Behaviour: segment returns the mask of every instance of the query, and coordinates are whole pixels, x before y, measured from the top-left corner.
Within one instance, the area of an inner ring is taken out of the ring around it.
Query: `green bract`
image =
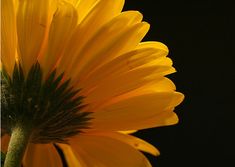
[[[83,97],[78,95],[79,90],[75,90],[70,84],[70,80],[63,81],[63,74],[56,76],[56,70],[50,73],[50,74],[45,81],[43,81],[41,69],[39,63],[35,63],[31,68],[26,78],[21,67],[22,66],[16,64],[11,78],[4,69],[4,67],[1,73],[2,77],[1,83],[2,99],[1,97],[2,107],[2,127],[7,133],[11,134],[11,131],[18,125],[24,125],[31,126],[32,129],[31,142],[37,143],[60,142],[65,142],[65,139],[76,134],[80,133],[82,129],[88,128],[89,116],[90,112],[81,112],[81,109],[85,107],[82,103]]]

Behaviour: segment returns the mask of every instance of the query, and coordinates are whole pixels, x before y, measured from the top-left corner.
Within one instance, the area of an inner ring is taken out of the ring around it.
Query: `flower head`
[[[17,129],[27,129],[29,134],[29,142],[23,160],[24,167],[51,166],[63,166],[59,157],[58,150],[62,151],[69,166],[90,167],[96,166],[119,167],[152,166],[139,150],[158,155],[158,150],[153,146],[142,140],[130,135],[133,131],[149,128],[175,124],[179,120],[173,111],[175,107],[181,103],[183,95],[176,91],[175,84],[164,76],[175,72],[171,59],[167,57],[168,49],[165,45],[159,42],[141,42],[149,28],[149,24],[142,20],[142,15],[136,11],[122,11],[124,0],[2,0],[1,12],[2,16],[2,42],[1,63],[2,83],[1,87],[2,93],[2,128],[5,135],[2,139],[3,149],[7,145],[10,135]]]

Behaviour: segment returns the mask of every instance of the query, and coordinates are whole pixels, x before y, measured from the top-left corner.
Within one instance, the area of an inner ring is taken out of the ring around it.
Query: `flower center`
[[[64,142],[66,142],[66,138],[79,134],[83,130],[89,127],[90,113],[81,111],[86,106],[82,104],[83,97],[78,95],[79,91],[73,88],[70,83],[70,80],[63,81],[63,74],[56,76],[56,70],[50,73],[50,74],[44,82],[42,77],[43,73],[39,63],[35,63],[31,68],[26,78],[24,75],[21,66],[16,64],[12,76],[8,75],[4,68],[1,72],[2,79],[1,80],[1,99],[2,121],[2,129],[9,134],[18,124],[31,126],[32,132],[30,141],[34,143]]]

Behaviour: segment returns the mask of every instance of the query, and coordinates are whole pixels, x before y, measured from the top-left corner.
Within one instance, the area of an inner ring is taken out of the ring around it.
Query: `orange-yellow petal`
[[[125,143],[135,148],[136,149],[146,152],[147,152],[155,156],[160,155],[160,153],[154,146],[143,140],[133,136],[117,132],[107,131],[99,131],[97,132],[93,132],[90,134],[95,135],[109,137],[113,139],[120,140],[120,141]]]
[[[86,166],[93,167],[97,167],[95,166],[102,167],[134,167],[138,166],[145,167],[151,167],[151,165],[144,155],[131,146],[126,143],[116,139],[104,136],[92,135],[84,135],[82,134],[70,140],[71,147],[75,153],[80,155],[83,160],[89,165]]]
[[[78,16],[77,12],[73,5],[64,1],[58,4],[58,7],[54,15],[53,14],[53,19],[50,26],[49,34],[47,51],[44,56],[41,56],[39,60],[40,64],[42,67],[44,74],[46,74],[51,71],[53,67],[55,67],[56,64],[63,52],[65,47],[65,45],[70,38],[73,31],[77,24]]]
[[[101,0],[79,0],[81,1],[75,0],[72,1],[77,1],[79,1],[75,3],[75,5],[79,14],[79,23],[83,21],[83,20],[89,13],[97,3],[101,3],[99,1]],[[113,3],[115,3],[114,0]]]
[[[111,103],[107,105],[97,109],[92,115],[94,119],[92,121],[92,128],[100,130],[115,130],[120,131],[126,130],[141,129],[141,127],[147,128],[148,122],[144,121],[158,115],[167,110],[176,106],[183,101],[183,94],[176,92],[154,92],[150,93],[129,97],[126,99],[119,99],[119,101]],[[158,125],[156,120],[155,124]],[[162,117],[159,115],[160,119]],[[163,120],[167,118],[162,118]]]
[[[58,153],[57,152],[55,148],[52,144],[29,144],[27,147],[23,160],[23,166],[26,167],[62,167],[62,163]]]
[[[42,0],[38,1],[26,0],[21,0],[20,2],[19,0],[19,5],[17,15],[17,29],[19,48],[20,53],[19,54],[22,62],[21,63],[23,67],[25,73],[27,73],[31,67],[33,63],[35,63],[38,57],[42,53],[45,48],[46,41],[49,28],[51,20],[51,18],[55,10],[55,4],[51,2],[56,2],[53,0]]]
[[[11,75],[13,71],[15,62],[16,51],[17,47],[17,43],[16,24],[16,14],[15,7],[13,1],[14,0],[2,0],[1,3],[1,61],[9,75]]]
[[[127,131],[119,131],[119,133],[126,134],[131,134],[137,132],[139,130],[129,130]]]
[[[158,114],[154,115],[150,118],[145,119],[141,120],[140,121],[138,125],[131,125],[138,129],[144,129],[158,127],[173,125],[177,123],[178,123],[179,119],[177,115],[172,111],[175,109],[168,109]]]
[[[143,38],[149,29],[149,24],[145,22],[141,22],[125,28],[121,27],[119,27],[119,29],[114,32],[106,31],[104,29],[99,33],[91,39],[87,46],[80,54],[82,54],[84,58],[79,64],[80,70],[79,68],[73,71],[74,73],[74,79],[76,76],[78,81],[79,76],[81,80],[88,73],[95,68],[113,59],[122,54],[131,50],[137,46],[137,45]],[[78,64],[75,63],[79,60],[75,60],[74,64],[71,66],[74,67]],[[96,44],[99,43],[99,45]]]
[[[64,154],[66,161],[67,165],[70,167],[90,167],[86,165],[88,164],[85,164],[84,160],[78,155],[80,154],[76,154],[76,156],[71,147],[72,146],[70,146],[66,144],[57,144],[62,150]]]
[[[106,103],[114,98],[118,96],[124,95],[139,88],[144,86],[148,87],[148,83],[149,84],[153,82],[157,83],[161,81],[164,75],[168,73],[170,73],[175,70],[172,66],[168,65],[155,64],[155,65],[142,66],[141,68],[136,68],[132,70],[120,72],[121,73],[117,73],[114,71],[112,72],[108,75],[103,78],[91,79],[95,82],[91,82],[88,84],[83,86],[83,90],[81,92],[85,97],[86,95],[86,99],[84,99],[84,103],[89,104],[92,110],[93,108],[97,109],[97,105],[99,105],[102,103]],[[167,62],[167,58],[165,58],[166,60]],[[107,71],[108,69],[104,70]]]
[[[87,15],[78,26],[72,36],[72,37],[69,42],[66,46],[65,51],[65,53],[62,58],[61,61],[59,68],[60,72],[69,71],[68,72],[68,75],[70,75],[70,71],[67,70],[71,70],[71,65],[75,60],[78,56],[84,56],[80,54],[80,50],[86,45],[87,45],[87,42],[99,29],[101,27],[110,20],[121,12],[123,5],[123,0],[108,1],[106,0],[98,0],[93,6],[92,8]],[[84,16],[80,16],[78,11],[79,18]],[[84,4],[86,3],[84,0]],[[78,66],[75,67],[78,68]]]
[[[83,91],[85,91],[95,85],[99,84],[102,80],[107,79],[107,76],[114,75],[116,75],[133,70],[134,69],[142,66],[161,57],[165,57],[166,56],[168,52],[163,48],[160,46],[164,44],[159,43],[158,46],[154,46],[148,45],[145,47],[139,47],[145,44],[143,44],[138,46],[133,50],[117,57],[111,61],[105,64],[100,67],[94,67],[94,70],[87,74],[84,79],[79,81],[79,87],[83,87]]]

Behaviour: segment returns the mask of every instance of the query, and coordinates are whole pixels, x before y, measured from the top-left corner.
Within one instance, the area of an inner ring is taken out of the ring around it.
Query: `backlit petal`
[[[72,68],[72,64],[82,64],[83,63],[90,59],[95,55],[87,54],[85,57],[84,53],[79,53],[82,52],[88,52],[89,54],[90,43],[94,44],[92,46],[94,50],[94,54],[98,48],[97,47],[97,43],[93,42],[93,38],[102,40],[102,43],[105,42],[104,46],[111,42],[112,38],[109,37],[114,37],[121,33],[129,27],[130,26],[126,27],[128,25],[132,25],[137,23],[141,21],[142,17],[141,13],[135,12],[124,12],[119,15],[104,25],[99,29],[94,29],[97,31],[95,37],[92,36],[92,39],[90,39],[86,36],[81,41],[82,30],[80,33],[80,26],[76,29],[78,29],[73,36],[68,44],[68,46],[66,50],[65,51],[66,55],[63,56],[60,64],[58,68],[62,73],[64,70],[68,71],[68,75],[72,75],[71,74],[70,70],[75,70],[70,68]],[[78,71],[82,68],[78,65],[74,68]],[[74,59],[76,59],[76,62],[72,63],[70,62]],[[84,31],[86,30],[85,26],[84,28],[83,27]],[[101,42],[99,41],[95,41],[99,43]]]
[[[55,148],[52,144],[29,144],[26,150],[23,161],[23,166],[26,167],[62,167],[62,163],[58,154]]]
[[[107,129],[110,130],[126,130],[139,129],[141,126],[146,128],[145,120],[151,119],[150,118],[168,110],[170,108],[177,106],[183,99],[183,94],[176,92],[153,92],[145,94],[138,95],[122,100],[121,98],[120,101],[111,103],[110,105],[104,106],[98,109],[92,114],[94,119],[92,121],[92,127],[99,130],[101,129],[103,130]],[[145,122],[142,125],[141,122]],[[157,121],[155,124],[157,125]]]
[[[127,134],[131,134],[137,132],[139,130],[129,130],[127,131],[119,131],[119,133]]]
[[[87,45],[87,46],[80,54],[86,59],[82,59],[80,64],[79,63],[79,67],[81,67],[81,70],[78,69],[74,70],[74,78],[78,77],[81,79],[94,68],[99,66],[115,58],[120,55],[133,49],[143,38],[147,32],[149,28],[149,24],[142,22],[143,23],[138,23],[129,27],[129,29],[127,25],[126,31],[123,27],[119,27],[119,30],[115,30],[117,32],[107,31],[105,29],[95,36],[93,38]],[[98,42],[101,45],[97,45]],[[76,62],[80,62],[76,60],[75,62]],[[122,29],[121,31],[120,28]],[[76,65],[75,63],[74,66]]]
[[[17,43],[16,24],[16,13],[14,5],[13,0],[2,0],[1,3],[1,60],[9,75],[11,75],[12,74],[15,62],[16,51],[17,47]]]
[[[63,51],[66,43],[69,39],[70,38],[74,28],[76,27],[78,17],[77,12],[73,5],[70,4],[65,2],[60,2],[56,11],[53,17],[49,32],[48,46],[47,51],[44,56],[41,56],[39,61],[43,69],[46,74],[53,68],[59,59],[62,54]]]
[[[108,131],[103,132],[102,131],[98,132],[92,132],[92,135],[95,135],[109,137],[113,139],[120,140],[120,141],[132,146],[133,147],[136,149],[146,152],[150,153],[151,154],[156,156],[160,154],[160,152],[152,145],[143,140],[133,136],[120,133],[116,132]]]
[[[90,107],[97,109],[97,105],[101,103],[107,103],[109,100],[125,94],[140,88],[144,86],[149,87],[154,87],[148,85],[154,82],[154,83],[158,83],[162,80],[164,75],[174,72],[174,68],[168,63],[169,58],[163,58],[163,60],[155,61],[152,64],[151,62],[141,66],[134,67],[135,66],[129,67],[122,64],[123,68],[115,68],[115,65],[113,66],[115,70],[104,69],[104,75],[100,74],[102,75],[97,74],[97,76],[93,76],[90,80],[91,81],[79,87],[83,87],[82,94],[87,97],[84,101],[86,104],[90,104]],[[165,81],[171,85],[172,85],[172,81]],[[164,84],[159,84],[160,87]],[[155,86],[157,90],[157,85],[155,85]],[[132,67],[135,68],[131,70]]]
[[[17,16],[17,27],[20,56],[21,58],[23,68],[25,72],[26,73],[27,73],[32,65],[32,64],[36,62],[38,56],[42,53],[45,46],[51,18],[55,10],[55,4],[51,2],[56,2],[53,0],[42,0],[38,1],[26,0],[22,0],[18,2],[20,3],[19,4]]]
[[[72,139],[70,142],[71,145],[73,150],[82,157],[84,161],[88,164],[90,164],[86,166],[93,167],[135,167],[139,166],[144,167],[151,167],[150,163],[148,161],[144,156],[144,155],[131,146],[126,143],[116,139],[104,136],[92,135],[81,135]]]
[[[121,55],[109,62],[100,67],[94,67],[94,70],[89,73],[87,73],[84,79],[79,81],[79,86],[86,90],[98,83],[107,78],[107,76],[113,75],[117,75],[121,73],[127,72],[134,69],[146,64],[160,57],[164,57],[169,53],[166,50],[159,47],[150,47],[152,46],[142,48],[140,44],[139,47],[138,45],[135,49]]]
[[[70,146],[66,144],[57,144],[62,150],[64,154],[66,161],[69,167],[90,167],[88,166],[87,166],[82,158],[80,158],[79,154],[74,153],[74,152]]]
[[[83,56],[79,53],[82,47],[86,45],[87,42],[97,31],[102,26],[110,20],[121,12],[123,5],[123,0],[114,0],[116,1],[110,0],[98,0],[84,19],[78,26],[73,34],[73,35],[65,49],[65,53],[63,57],[62,58],[61,63],[59,68],[60,72],[63,72],[64,70],[68,71],[68,67],[70,70],[71,62],[75,61],[76,57]],[[70,71],[67,73],[70,74]],[[80,14],[79,17],[80,19]]]

